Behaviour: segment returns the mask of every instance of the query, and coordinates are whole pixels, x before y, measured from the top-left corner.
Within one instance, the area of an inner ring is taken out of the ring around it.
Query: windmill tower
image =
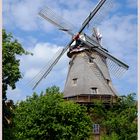
[[[70,56],[69,68],[65,86],[64,91],[64,98],[68,99],[72,99],[75,100],[80,103],[85,103],[92,102],[93,99],[97,99],[100,98],[104,99],[104,98],[108,99],[115,98],[117,95],[117,93],[112,84],[111,78],[109,72],[106,60],[106,57],[95,50],[86,45],[87,44],[82,43],[79,47],[77,43],[75,46],[72,46],[73,48],[69,50],[68,55],[69,58]],[[97,46],[93,46],[91,47],[95,47]]]
[[[70,59],[69,65],[69,69],[65,85],[64,92],[64,98],[68,100],[73,100],[80,103],[91,103],[93,99],[105,99],[105,101],[112,100],[117,96],[117,93],[113,86],[109,72],[109,68],[113,70],[115,74],[120,73],[128,69],[128,65],[119,60],[109,53],[101,44],[101,35],[97,29],[95,28],[93,29],[93,33],[91,37],[87,35],[83,32],[85,28],[89,23],[97,14],[98,12],[101,8],[108,0],[100,0],[96,7],[93,10],[85,20],[82,25],[77,34],[75,35],[71,29],[69,24],[61,17],[59,16],[50,9],[48,7],[40,11],[39,14],[40,16],[56,26],[61,30],[67,33],[72,36],[72,40],[69,42],[67,46],[57,53],[47,66],[43,68],[33,80],[32,83],[34,83],[33,90],[39,84],[41,80],[47,76],[52,69],[57,63],[64,53],[68,50],[67,55]]]

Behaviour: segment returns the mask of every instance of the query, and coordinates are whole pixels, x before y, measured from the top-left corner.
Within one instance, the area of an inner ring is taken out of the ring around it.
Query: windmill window
[[[110,80],[109,79],[105,79],[107,80],[107,84],[109,84]]]
[[[73,85],[77,85],[77,78],[73,78],[75,79],[72,79],[72,83]]]
[[[91,90],[91,94],[97,94],[97,88],[96,87],[92,87]]]
[[[99,134],[100,132],[100,125],[98,124],[93,124],[93,133],[95,134]]]
[[[89,63],[93,63],[94,62],[94,58],[92,57],[89,58]]]

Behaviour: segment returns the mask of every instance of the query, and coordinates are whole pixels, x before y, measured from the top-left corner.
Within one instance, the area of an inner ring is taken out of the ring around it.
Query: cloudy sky
[[[23,78],[17,83],[17,87],[14,91],[9,88],[8,93],[8,99],[12,99],[15,101],[24,99],[28,96],[32,95],[34,91],[38,93],[45,90],[48,87],[55,85],[60,87],[61,91],[63,91],[64,86],[68,68],[68,64],[69,60],[65,54],[60,60],[48,76],[48,77],[41,82],[37,88],[33,91],[31,86],[28,84],[33,78],[49,61],[56,53],[59,50],[66,46],[69,41],[70,41],[71,37],[59,30],[41,17],[39,17],[38,12],[43,8],[47,6],[49,7],[59,15],[63,17],[68,22],[72,24],[73,31],[78,31],[81,25],[84,20],[95,6],[99,0],[70,0],[72,1],[60,0],[13,0],[15,1],[3,0],[3,28],[5,28],[7,32],[11,32],[16,39],[21,43],[24,49],[33,53],[33,56],[24,56],[20,57],[21,63],[20,68]],[[113,4],[106,4],[105,6],[92,21],[87,30],[90,36],[92,27],[95,26],[99,28],[101,33],[103,36],[102,40],[102,44],[110,53],[130,66],[129,70],[120,78],[112,78],[115,87],[120,95],[126,94],[133,92],[137,93],[137,0],[114,0]]]

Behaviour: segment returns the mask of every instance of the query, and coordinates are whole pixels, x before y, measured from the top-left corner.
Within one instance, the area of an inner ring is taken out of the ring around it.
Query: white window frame
[[[100,132],[100,125],[98,124],[93,124],[93,133],[95,134],[99,134]]]
[[[92,94],[97,94],[98,93],[98,89],[96,87],[92,87],[91,89],[90,87],[91,93]]]
[[[72,85],[76,86],[77,84],[77,82],[78,78],[73,78],[72,81]]]

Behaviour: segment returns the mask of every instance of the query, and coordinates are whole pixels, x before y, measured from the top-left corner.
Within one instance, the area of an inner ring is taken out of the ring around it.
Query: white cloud
[[[136,23],[134,23],[132,22],[136,20],[136,17],[132,15],[126,16],[116,16],[118,15],[114,16],[111,19],[104,21],[100,27],[101,31],[103,35],[103,42],[104,46],[108,48],[111,52],[116,54],[118,56],[122,58],[124,58],[124,55],[129,53],[130,52],[132,53],[135,49],[137,45],[137,27]],[[127,49],[127,51],[124,50]]]
[[[33,47],[35,48],[29,48],[27,49],[33,53],[33,56],[29,55],[27,56],[23,56],[21,59],[21,64],[22,64],[24,69],[28,69],[30,67],[40,67],[42,64],[46,64],[55,54],[55,53],[61,49],[62,49],[62,46],[58,46],[53,44],[47,43],[38,43]]]
[[[47,31],[53,30],[53,26],[50,24],[46,23],[46,21],[38,18],[38,13],[43,7],[48,6],[52,8],[52,10],[56,11],[56,14],[63,16],[67,20],[72,22],[72,24],[76,25],[80,25],[81,23],[84,19],[89,13],[95,3],[91,2],[92,1],[87,1],[73,0],[73,2],[65,2],[62,0],[58,1],[44,0],[39,1],[37,0],[30,0],[17,1],[19,0],[11,1],[5,0],[3,3],[4,7],[3,10],[4,16],[3,14],[4,24],[7,25],[14,25],[12,26],[23,30],[31,31],[36,30],[39,28],[40,28]],[[71,13],[70,11],[71,9]]]
[[[29,1],[27,0],[19,1],[17,0],[13,1],[9,1],[7,0],[3,2],[3,15],[4,25],[13,25],[14,28],[18,28],[23,30],[30,31],[37,30],[39,26],[40,27],[47,27],[44,25],[44,21],[43,24],[38,18],[38,13],[41,7],[43,7],[44,4],[48,2],[43,0],[40,1],[36,0]],[[53,28],[49,25],[48,24],[47,29],[51,29],[49,27]]]
[[[33,56],[25,56],[21,58],[21,70],[24,76],[24,78],[23,79],[29,82],[37,74],[39,73],[42,68],[46,67],[45,70],[48,68],[45,66],[49,66],[50,59],[53,62],[59,50],[59,54],[60,52],[62,49],[62,48],[63,47],[48,43],[37,43],[35,47],[33,49],[32,47]],[[66,72],[65,72],[67,68],[66,66],[68,62],[68,60],[65,53],[60,60],[56,66],[54,68],[50,74],[53,76],[49,78],[46,78],[50,81],[54,81],[54,77],[55,77],[55,81],[59,81],[61,78],[66,76]],[[56,73],[53,72],[55,71]],[[59,75],[58,73],[59,71]]]
[[[25,97],[22,93],[21,89],[17,87],[17,88],[13,90],[9,87],[8,86],[7,98],[10,99],[12,99],[15,103],[17,100],[24,99],[25,99]]]
[[[27,99],[26,98],[26,97],[31,95],[33,92],[32,90],[34,82],[38,82],[37,81],[39,77],[37,79],[33,79],[44,66],[47,65],[49,60],[52,59],[58,50],[62,50],[62,47],[54,44],[46,43],[37,43],[34,48],[30,48],[34,54],[33,56],[23,56],[20,58],[21,62],[21,64],[20,68],[23,75],[23,79],[22,79],[17,83],[16,87],[18,87],[14,90],[11,90],[11,88],[8,89],[8,93],[7,95],[8,99],[13,99],[14,101]],[[67,54],[64,54],[56,66],[54,66],[54,67],[48,76],[44,79],[41,82],[35,90],[38,94],[39,93],[43,90],[43,91],[48,87],[55,85],[59,86],[62,91],[63,89],[67,73],[68,65],[68,60],[69,60],[66,55]],[[33,80],[31,83],[29,82],[32,80]]]
[[[24,77],[25,78],[30,79],[34,78],[32,77],[35,76],[40,70],[40,68],[31,68],[27,70],[29,71],[25,72]],[[30,67],[32,67],[31,64]]]

